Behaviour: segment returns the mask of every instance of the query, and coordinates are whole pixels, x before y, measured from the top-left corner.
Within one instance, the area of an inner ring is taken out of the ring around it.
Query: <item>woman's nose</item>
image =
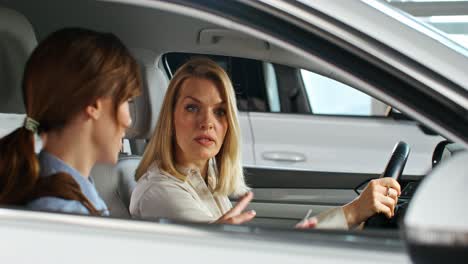
[[[209,130],[213,128],[214,126],[213,118],[214,118],[212,114],[209,113],[211,112],[205,112],[204,114],[203,112],[200,122],[200,128],[204,130]]]

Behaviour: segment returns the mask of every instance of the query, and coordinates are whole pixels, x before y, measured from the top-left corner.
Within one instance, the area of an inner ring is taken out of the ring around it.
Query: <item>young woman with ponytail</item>
[[[0,140],[0,205],[15,205],[26,206],[32,209],[96,215],[108,215],[107,206],[97,193],[89,173],[96,162],[116,163],[125,131],[131,124],[128,101],[140,93],[141,79],[138,65],[120,40],[112,34],[76,28],[68,28],[54,32],[38,45],[27,62],[23,79],[23,97],[27,116],[22,126]],[[35,138],[36,134],[46,137],[43,150],[36,156],[35,152]]]

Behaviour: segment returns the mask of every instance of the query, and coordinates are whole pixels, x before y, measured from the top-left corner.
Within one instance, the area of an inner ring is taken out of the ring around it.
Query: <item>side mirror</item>
[[[462,152],[443,162],[436,167],[432,171],[421,183],[411,201],[403,221],[404,226],[403,230],[409,250],[408,251],[413,263],[465,263],[468,258],[468,211],[466,208],[466,189],[468,185],[468,152]]]

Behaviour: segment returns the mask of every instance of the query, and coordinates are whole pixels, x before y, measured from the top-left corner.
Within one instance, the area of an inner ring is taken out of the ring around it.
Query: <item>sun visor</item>
[[[201,48],[205,50],[215,51],[219,49],[220,52],[233,51],[239,50],[245,53],[246,51],[250,52],[254,52],[258,54],[265,53],[265,52],[269,53],[271,48],[270,44],[266,41],[252,37],[246,34],[236,31],[225,29],[204,29],[199,32],[198,43]]]

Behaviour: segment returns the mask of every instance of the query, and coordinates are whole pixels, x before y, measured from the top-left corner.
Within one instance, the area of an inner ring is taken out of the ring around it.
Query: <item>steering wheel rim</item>
[[[400,141],[395,144],[389,160],[381,177],[390,177],[394,179],[399,182],[400,177],[403,171],[410,153],[410,147],[406,142]],[[389,219],[384,214],[380,213],[381,214],[376,214],[370,217],[365,221],[364,228],[370,228],[385,227],[390,225],[392,219],[396,217],[396,215]]]

